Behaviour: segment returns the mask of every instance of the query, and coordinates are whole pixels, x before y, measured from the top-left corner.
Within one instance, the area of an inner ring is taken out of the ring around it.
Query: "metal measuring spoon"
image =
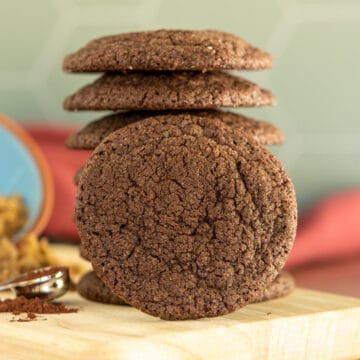
[[[66,293],[70,286],[70,282],[69,271],[67,267],[45,267],[25,273],[15,278],[9,280],[4,283],[0,284],[0,291],[11,290],[18,296],[22,295],[28,298],[35,298],[33,297],[45,298],[51,300],[60,297]]]

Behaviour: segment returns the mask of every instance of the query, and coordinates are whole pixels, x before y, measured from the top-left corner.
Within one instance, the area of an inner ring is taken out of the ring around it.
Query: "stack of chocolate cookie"
[[[67,146],[73,149],[92,149],[92,155],[77,177],[78,187],[75,209],[75,217],[81,240],[82,255],[92,262],[95,273],[84,278],[79,288],[80,293],[96,300],[129,304],[149,314],[171,320],[218,316],[234,311],[247,304],[288,291],[291,279],[279,274],[292,246],[296,229],[297,210],[293,186],[282,165],[263,145],[279,144],[284,140],[281,131],[271,124],[234,113],[218,110],[222,107],[248,107],[273,105],[274,98],[271,92],[225,70],[257,70],[271,68],[271,56],[234,35],[217,31],[189,31],[161,30],[109,36],[94,40],[64,60],[64,70],[70,72],[105,72],[93,83],[85,86],[63,101],[66,110],[103,110],[118,111],[91,123],[68,139]]]

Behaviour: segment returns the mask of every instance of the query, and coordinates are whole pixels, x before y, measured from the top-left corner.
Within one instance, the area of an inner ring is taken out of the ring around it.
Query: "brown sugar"
[[[12,236],[24,226],[27,220],[28,211],[20,196],[15,195],[11,196],[0,196],[0,283],[26,272],[40,268],[50,266],[60,266],[65,265],[69,267],[71,279],[77,282],[88,269],[85,265],[74,261],[69,262],[62,258],[60,259],[53,248],[45,237],[39,239],[37,235],[33,233],[24,234],[16,243],[12,241]]]
[[[52,265],[58,265],[59,261],[53,253],[46,238],[39,239],[35,234],[31,233],[26,235],[16,243],[12,242],[9,237],[4,236],[0,238],[0,282],[2,282],[21,274],[31,270]]]
[[[10,237],[12,236],[20,229],[25,225],[28,217],[28,211],[25,206],[24,203],[19,195],[14,195],[5,197],[0,195],[0,238],[5,236]]]

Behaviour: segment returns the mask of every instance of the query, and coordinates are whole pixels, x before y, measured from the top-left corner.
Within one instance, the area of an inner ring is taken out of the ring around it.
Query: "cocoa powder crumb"
[[[33,313],[29,313],[25,316],[27,317],[22,318],[18,318],[14,317],[9,321],[11,322],[25,322],[36,321],[37,319],[37,315]]]
[[[36,314],[53,314],[70,313],[74,313],[79,310],[76,308],[68,308],[63,304],[50,302],[48,299],[34,298],[29,299],[23,296],[20,296],[14,299],[7,299],[0,302],[0,312],[10,312],[16,316],[22,313],[27,313],[27,317],[19,319],[11,319],[14,321],[24,322],[25,321],[31,321],[36,320],[37,317]]]

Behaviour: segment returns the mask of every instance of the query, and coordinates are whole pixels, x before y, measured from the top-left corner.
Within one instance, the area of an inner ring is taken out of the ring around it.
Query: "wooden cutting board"
[[[37,321],[24,323],[10,322],[12,314],[0,314],[0,359],[106,359],[258,359],[353,359],[360,358],[360,299],[346,297],[302,289],[297,289],[290,295],[283,298],[248,306],[234,313],[217,318],[192,321],[172,322],[159,320],[127,306],[105,305],[87,301],[79,297],[75,292],[69,293],[61,300],[67,304],[79,307],[79,312],[74,314],[48,315],[41,316]]]

